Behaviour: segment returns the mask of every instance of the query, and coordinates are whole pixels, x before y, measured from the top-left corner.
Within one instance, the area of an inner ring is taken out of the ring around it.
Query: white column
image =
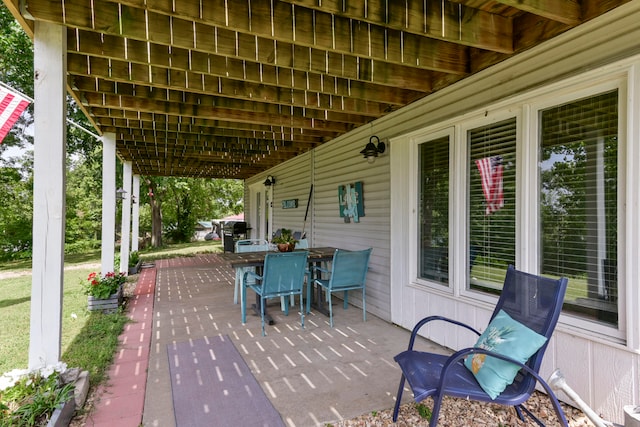
[[[115,219],[116,197],[116,148],[115,133],[105,133],[102,138],[103,149],[102,164],[102,229],[101,252],[101,272],[103,276],[107,273],[115,271],[114,266],[115,244]]]
[[[122,201],[122,214],[121,235],[120,258],[120,267],[119,271],[126,274],[128,271],[129,251],[130,243],[131,217],[131,199],[132,165],[130,161],[125,161],[123,164],[123,189],[125,190],[124,197]]]
[[[34,35],[34,173],[33,196],[33,231],[32,282],[29,357],[29,367],[33,369],[57,363],[60,359],[61,345],[62,298],[64,271],[65,191],[66,131],[66,28],[59,25],[36,21]]]
[[[132,228],[131,251],[138,251],[139,231],[139,217],[140,195],[140,176],[136,174],[133,175],[132,192]]]

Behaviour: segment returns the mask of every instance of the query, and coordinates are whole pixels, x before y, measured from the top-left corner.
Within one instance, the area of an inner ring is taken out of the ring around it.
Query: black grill
[[[247,230],[247,223],[243,221],[229,221],[224,223],[223,228],[223,248],[225,252],[234,252],[235,248],[235,240],[239,239],[242,236],[246,236]]]
[[[243,221],[229,221],[224,224],[223,229],[224,233],[231,235],[235,237],[246,234],[247,230],[247,223]]]

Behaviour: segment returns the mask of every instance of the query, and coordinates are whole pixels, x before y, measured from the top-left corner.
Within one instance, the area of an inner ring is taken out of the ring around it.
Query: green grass
[[[83,284],[90,272],[97,270],[82,265],[90,263],[100,264],[100,251],[65,256],[65,271],[64,275],[61,350],[61,359],[71,367],[79,367],[89,371],[92,385],[103,379],[104,372],[109,366],[117,344],[117,339],[126,321],[125,314],[104,315],[88,312],[87,307],[87,298],[83,291]],[[28,356],[30,316],[31,274],[24,274],[19,276],[0,280],[0,317],[2,324],[0,331],[0,373],[17,368],[26,368],[28,364]],[[199,253],[222,252],[221,242],[197,242],[189,244],[174,245],[140,251],[141,259],[148,261],[184,256],[191,256]],[[0,265],[0,272],[29,272],[31,261],[17,261]]]
[[[171,245],[158,248],[151,248],[139,251],[139,255],[143,262],[158,259],[165,259],[183,256],[191,256],[200,253],[207,253],[222,252],[222,241],[199,241],[195,242]]]

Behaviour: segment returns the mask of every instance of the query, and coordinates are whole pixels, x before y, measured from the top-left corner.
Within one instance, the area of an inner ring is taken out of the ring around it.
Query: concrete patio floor
[[[207,336],[228,335],[287,426],[322,426],[364,414],[391,408],[394,404],[400,372],[392,357],[408,345],[409,332],[369,314],[363,323],[361,309],[353,306],[344,311],[341,304],[334,306],[334,329],[329,328],[328,317],[314,311],[305,317],[305,329],[301,328],[297,305],[287,317],[280,310],[279,301],[274,301],[268,308],[276,323],[267,327],[267,336],[261,337],[260,317],[249,312],[245,326],[241,322],[240,305],[233,304],[234,271],[215,254],[158,261],[155,266],[155,283],[152,322],[145,307],[137,308],[137,320],[128,327],[135,337],[128,338],[130,347],[136,341],[133,350],[150,337],[150,348],[147,363],[136,363],[137,368],[148,366],[142,421],[143,426],[175,426],[167,350],[167,345]],[[131,393],[141,388],[122,377],[125,389],[119,392],[117,379],[112,382],[106,396],[115,402],[122,393],[131,394],[129,401],[136,400]],[[424,348],[439,352],[440,348],[424,340],[420,345]],[[111,425],[138,425],[123,417]],[[411,392],[405,392],[403,400],[411,401]]]

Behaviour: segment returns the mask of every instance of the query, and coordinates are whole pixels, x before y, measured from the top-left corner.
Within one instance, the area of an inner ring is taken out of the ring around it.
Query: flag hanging
[[[503,165],[501,156],[493,156],[480,159],[475,161],[481,177],[482,187],[486,202],[486,208],[485,215],[489,215],[498,210],[504,206],[503,183]]]
[[[0,143],[1,143],[19,117],[29,104],[29,101],[17,94],[3,87],[0,87]]]

